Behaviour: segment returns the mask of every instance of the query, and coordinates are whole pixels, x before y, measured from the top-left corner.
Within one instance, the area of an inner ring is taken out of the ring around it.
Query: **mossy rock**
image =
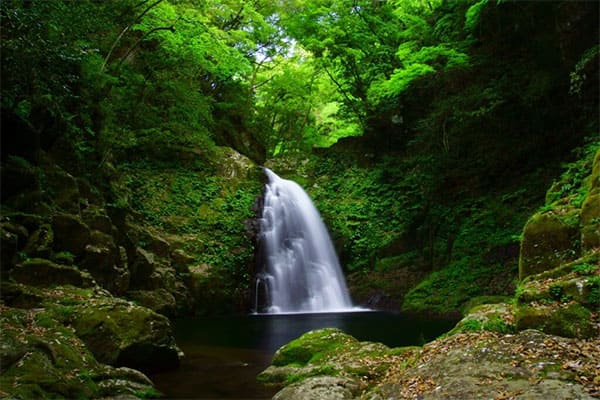
[[[58,214],[53,216],[52,221],[52,225],[54,232],[54,250],[59,251],[68,251],[77,256],[83,255],[86,244],[88,244],[90,239],[90,230],[88,226],[82,222],[78,216],[69,214]]]
[[[130,272],[127,267],[126,258],[126,254],[115,244],[112,236],[97,230],[92,230],[90,236],[90,243],[85,246],[85,250],[83,256],[82,267],[89,271],[98,283],[103,287],[115,294],[123,294],[128,290],[130,282]],[[121,259],[125,256],[125,260]]]
[[[303,366],[326,352],[330,352],[335,349],[349,344],[358,342],[356,339],[335,328],[327,328],[309,332],[281,347],[273,356],[272,365],[277,366],[283,366],[292,365]]]
[[[408,363],[418,351],[416,347],[391,349],[381,343],[367,342],[361,342],[337,329],[333,328],[326,328],[307,333],[280,348],[273,358],[272,365],[258,376],[258,380],[264,383],[279,385],[288,385],[296,382],[300,382],[314,376],[344,377],[359,380],[376,380],[382,378],[391,366],[395,365],[399,362]]]
[[[93,230],[97,230],[110,235],[114,234],[114,229],[116,229],[113,224],[105,209],[97,206],[90,206],[82,211],[82,218],[85,223]]]
[[[168,258],[171,252],[171,245],[156,229],[134,224],[128,224],[126,228],[128,236],[140,247],[146,249],[159,257]]]
[[[103,304],[95,304],[83,305],[76,307],[73,317],[73,326],[77,334],[85,343],[99,361],[116,366],[124,366],[149,372],[172,369],[179,365],[180,351],[176,345],[169,322],[167,318],[149,309],[122,302],[107,302]]]
[[[528,276],[552,269],[563,263],[576,259],[579,252],[578,245],[580,237],[579,224],[579,210],[565,210],[567,211],[537,213],[528,220],[523,232],[523,239],[521,245],[519,265],[519,278],[522,279]]]
[[[595,280],[587,276],[575,277],[570,275],[562,279],[555,279],[548,283],[544,282],[543,284],[532,282],[523,286],[520,290],[516,300],[521,304],[524,304],[536,301],[555,302],[575,301],[592,309],[595,305],[592,300],[592,293],[596,286]]]
[[[17,282],[29,285],[36,286],[64,285],[66,284],[81,287],[90,287],[94,285],[92,277],[87,273],[76,268],[77,267],[57,264],[49,260],[38,258],[26,260],[11,271],[11,277]]]
[[[515,327],[513,322],[512,305],[505,303],[500,303],[496,304],[484,304],[471,308],[468,313],[447,335],[452,335],[464,332],[475,332],[484,330],[501,333],[510,333],[515,332]]]
[[[111,397],[121,395],[133,395],[154,391],[151,381],[140,372],[127,369],[117,369],[100,364],[89,351],[81,340],[69,329],[53,318],[52,314],[42,310],[21,310],[3,307],[0,319],[0,353],[2,373],[0,377],[0,386],[2,390],[2,397],[27,399],[88,398]]]
[[[217,156],[213,161],[216,165],[216,171],[218,175],[228,178],[235,179],[255,179],[259,170],[256,165],[251,159],[229,147],[217,147],[216,152]]]
[[[38,228],[29,237],[24,249],[24,252],[31,257],[39,257],[46,258],[51,257],[54,239],[54,233],[51,226],[48,224],[43,224]]]
[[[315,399],[324,400],[350,400],[356,398],[360,393],[360,385],[357,381],[350,379],[341,377],[322,376],[318,377],[312,377],[295,384],[286,387],[274,396],[272,400],[311,400]]]
[[[590,177],[590,191],[593,191],[595,189],[599,189],[600,191],[600,149],[596,154],[594,160],[592,169],[592,173]]]
[[[581,305],[576,303],[572,303],[567,305],[548,305],[536,304],[535,306],[529,305],[519,305],[516,310],[515,315],[515,323],[518,330],[537,329],[546,333],[565,337],[578,338],[590,338],[597,337],[598,333],[598,329],[592,319],[592,314],[588,309]]]
[[[135,302],[156,312],[167,316],[171,316],[175,313],[177,306],[176,301],[174,296],[164,288],[153,290],[141,290],[131,291],[127,293],[127,297]]]
[[[148,280],[155,270],[156,267],[155,256],[152,252],[146,250],[140,247],[137,247],[131,264],[131,284],[132,288],[145,288]]]
[[[12,232],[4,226],[0,226],[0,261],[2,265],[3,270],[9,270],[14,264],[16,254],[17,255],[19,248],[19,237],[16,233]]]
[[[45,183],[49,192],[52,196],[53,201],[58,207],[66,212],[77,214],[80,210],[79,202],[81,197],[79,191],[78,185],[76,180],[73,176],[62,169],[55,164],[50,163],[44,166],[45,170]]]
[[[590,250],[600,247],[600,189],[594,189],[594,192],[589,193],[582,205],[581,214],[581,222],[582,226],[581,231],[581,236],[582,248],[585,250]]]

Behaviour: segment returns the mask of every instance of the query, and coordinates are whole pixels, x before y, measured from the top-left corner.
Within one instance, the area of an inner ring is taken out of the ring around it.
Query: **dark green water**
[[[180,347],[186,355],[178,370],[151,376],[158,388],[169,398],[210,399],[267,399],[275,392],[255,382],[256,375],[269,365],[273,353],[281,346],[310,330],[327,327],[339,328],[360,340],[377,341],[392,347],[422,344],[433,339],[452,328],[456,322],[420,319],[404,315],[381,312],[353,312],[341,313],[274,315],[258,315],[194,318],[174,321],[175,336]]]

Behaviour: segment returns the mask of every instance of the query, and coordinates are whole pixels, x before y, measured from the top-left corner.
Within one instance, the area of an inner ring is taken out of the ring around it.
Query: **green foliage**
[[[208,265],[208,275],[204,277],[208,286],[204,292],[212,292],[202,307],[212,307],[213,303],[224,308],[235,303],[251,283],[250,264],[254,256],[254,246],[246,230],[246,221],[254,217],[252,209],[256,198],[261,193],[261,182],[258,176],[258,171],[251,171],[251,176],[234,178],[220,175],[215,169],[206,167],[199,171],[190,170],[176,161],[158,163],[142,160],[122,166],[126,185],[130,195],[132,207],[141,214],[144,222],[178,237],[185,238],[182,249],[195,258],[195,263]]]
[[[479,22],[481,13],[483,8],[487,6],[490,0],[481,0],[470,6],[466,13],[465,18],[465,28],[469,31],[473,32],[477,26]]]
[[[539,211],[553,209],[558,203],[562,206],[567,205],[572,205],[579,208],[587,195],[589,190],[589,179],[595,154],[600,150],[600,142],[597,138],[591,137],[587,144],[574,150],[573,154],[576,160],[563,166],[564,171],[559,180],[555,182],[546,194],[546,203]]]
[[[574,70],[570,74],[570,83],[569,94],[574,95],[581,96],[582,92],[583,86],[587,78],[585,71],[586,68],[591,61],[598,57],[600,53],[600,45],[595,45],[584,52],[580,60],[576,63]]]
[[[593,272],[597,270],[598,266],[586,263],[580,263],[582,264],[578,264],[573,268],[573,272],[581,276],[592,275]]]

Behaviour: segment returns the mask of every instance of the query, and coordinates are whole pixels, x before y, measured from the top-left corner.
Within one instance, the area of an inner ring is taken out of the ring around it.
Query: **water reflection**
[[[338,328],[362,341],[372,341],[381,342],[391,347],[417,345],[433,339],[452,328],[454,321],[436,321],[412,318],[404,315],[379,312],[353,312],[347,313],[292,314],[288,315],[256,315],[196,318],[174,321],[175,336],[186,357],[178,370],[155,375],[151,377],[159,389],[169,398],[222,399],[246,398],[250,399],[269,398],[274,394],[272,389],[265,388],[256,382],[256,375],[269,365],[273,353],[281,346],[311,330],[327,327]]]

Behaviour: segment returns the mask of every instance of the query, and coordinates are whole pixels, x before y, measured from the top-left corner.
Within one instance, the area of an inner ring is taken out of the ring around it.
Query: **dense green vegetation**
[[[418,272],[419,284],[403,299],[407,287],[390,295],[407,310],[443,313],[454,311],[475,294],[509,294],[513,290],[520,228],[537,205],[561,162],[588,137],[586,151],[591,154],[597,146],[598,67],[597,5],[585,2],[541,4],[498,1],[302,1],[278,2],[233,0],[204,2],[163,0],[104,2],[59,0],[40,2],[3,1],[3,29],[2,78],[3,160],[38,165],[40,150],[72,175],[84,177],[97,187],[110,205],[136,211],[144,223],[168,234],[196,236],[182,248],[195,262],[217,268],[231,287],[250,285],[253,246],[244,233],[243,220],[252,217],[251,204],[260,191],[257,173],[227,176],[220,164],[230,162],[226,145],[260,163],[266,160],[282,173],[306,184],[331,228],[347,272],[373,278],[408,267]],[[354,289],[361,302],[377,287],[367,283]],[[329,150],[312,151],[343,139]],[[4,198],[14,193],[7,183]]]
[[[249,312],[255,299],[257,220],[263,183],[260,164],[301,183],[314,200],[332,234],[355,302],[374,307],[454,318],[478,305],[446,339],[462,332],[515,332],[532,327],[548,333],[581,338],[593,336],[598,319],[599,175],[599,4],[593,1],[427,0],[5,0],[0,2],[1,212],[0,216],[2,343],[2,395],[46,398],[156,395],[146,377],[114,367],[145,367],[149,348],[166,368],[180,359],[165,316]],[[340,354],[334,348],[312,354],[293,368],[319,367],[307,375],[368,372],[385,381],[376,364],[351,372],[328,363]],[[81,379],[69,375],[64,386],[39,378],[37,365],[46,365],[55,377],[63,376],[67,365],[56,359],[66,359],[82,371]],[[96,327],[104,325],[112,353],[105,355]],[[153,337],[140,334],[156,325],[164,349],[152,346]],[[119,332],[109,320],[111,315],[132,324]],[[293,353],[308,350],[299,342],[287,347]],[[17,393],[5,388],[24,379]],[[56,333],[68,346],[50,341]],[[304,370],[286,381],[301,381]],[[486,304],[511,299],[502,306]],[[68,347],[85,349],[76,355]]]

